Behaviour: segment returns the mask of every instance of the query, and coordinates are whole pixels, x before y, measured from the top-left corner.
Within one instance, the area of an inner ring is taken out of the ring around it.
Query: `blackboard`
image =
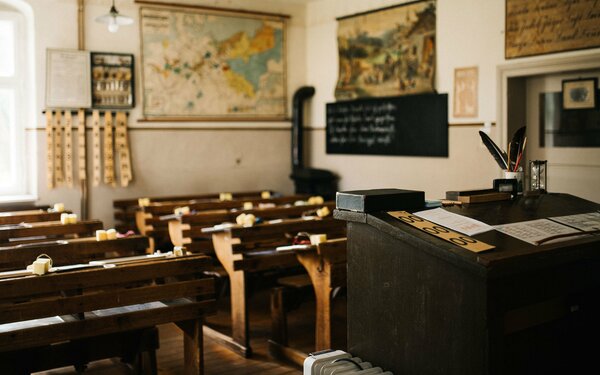
[[[406,96],[365,99],[332,103],[327,103],[326,112],[327,119],[326,128],[326,153],[331,154],[361,154],[384,155],[427,156],[448,157],[448,101],[447,94],[420,94]]]

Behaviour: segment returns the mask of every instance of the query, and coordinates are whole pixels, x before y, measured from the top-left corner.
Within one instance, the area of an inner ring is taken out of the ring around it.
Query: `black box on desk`
[[[404,210],[419,209],[424,207],[425,200],[423,191],[417,191],[398,189],[375,189],[371,190],[357,190],[353,191],[337,192],[336,197],[336,208],[339,210],[345,210],[357,212],[372,212],[383,211]]]

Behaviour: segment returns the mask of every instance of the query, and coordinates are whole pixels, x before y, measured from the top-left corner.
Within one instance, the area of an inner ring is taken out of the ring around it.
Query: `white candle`
[[[179,246],[175,246],[173,252],[174,256],[183,256],[184,254],[184,249],[186,248]]]
[[[37,258],[33,263],[32,272],[37,275],[43,275],[48,272],[48,271],[50,267],[50,259],[46,258]]]
[[[111,228],[111,229],[106,230],[107,239],[110,240],[118,239],[117,238],[117,231],[115,229]]]
[[[313,234],[315,235],[310,235],[310,241],[312,245],[316,245],[323,242],[327,241],[327,235],[325,234]]]
[[[96,240],[99,241],[103,241],[107,240],[107,232],[104,230],[96,230]]]

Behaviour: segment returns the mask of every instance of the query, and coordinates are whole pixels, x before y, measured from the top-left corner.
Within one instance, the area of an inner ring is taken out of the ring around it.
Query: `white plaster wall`
[[[344,190],[363,188],[395,187],[425,190],[427,198],[439,198],[444,196],[446,190],[469,189],[491,187],[493,179],[499,177],[501,172],[480,141],[477,127],[449,127],[449,158],[425,158],[388,156],[325,155],[325,103],[335,101],[334,94],[338,70],[337,44],[336,40],[337,26],[335,18],[406,2],[394,0],[319,0],[308,3],[306,16],[307,22],[307,84],[315,86],[316,94],[312,101],[310,124],[314,129],[310,133],[310,162],[313,167],[330,169],[341,175],[340,188]],[[449,123],[473,122],[488,123],[494,122],[499,118],[497,65],[517,63],[527,61],[543,61],[557,56],[577,56],[587,54],[594,51],[580,51],[528,58],[515,59],[508,61],[504,59],[505,0],[437,0],[437,53],[436,90],[441,93],[449,93]],[[454,68],[477,66],[479,70],[479,116],[472,119],[456,119],[452,117]],[[505,130],[505,124],[499,123],[487,131],[499,144]]]
[[[112,203],[114,199],[133,197],[167,195],[179,195],[197,192],[210,192],[272,189],[277,191],[292,192],[292,187],[288,177],[291,162],[289,157],[290,139],[288,129],[258,130],[207,130],[189,129],[179,131],[134,129],[129,132],[134,178],[134,182],[127,188],[114,188],[103,184],[89,189],[90,217],[102,219],[107,225],[111,225],[113,212]],[[39,172],[40,201],[44,203],[64,202],[66,206],[79,211],[79,203],[80,195],[78,189],[62,187],[47,191],[45,185],[45,172],[42,167]],[[37,131],[38,142],[37,155],[45,155],[45,132]],[[91,132],[87,131],[88,155],[91,155]],[[42,156],[40,162],[43,167],[44,160]]]
[[[136,19],[134,25],[122,28],[117,34],[108,33],[104,25],[93,22],[94,18],[108,11],[110,0],[85,0],[86,50],[134,53],[137,65],[137,107],[131,112],[131,142],[135,182],[126,189],[102,187],[90,188],[91,216],[112,224],[112,200],[121,197],[261,188],[271,188],[286,192],[292,192],[292,184],[288,177],[290,161],[288,123],[151,123],[138,123],[141,113],[140,98],[138,5],[131,0],[116,0],[119,11]],[[449,158],[435,158],[333,155],[325,155],[325,104],[334,100],[333,94],[338,72],[336,35],[337,17],[401,3],[397,0],[177,0],[183,3],[264,11],[291,15],[288,31],[288,92],[290,97],[297,88],[304,85],[315,85],[316,93],[311,102],[307,123],[311,129],[307,135],[307,161],[310,166],[332,170],[341,176],[340,189],[395,187],[425,190],[428,198],[440,198],[448,190],[489,187],[500,171],[481,143],[475,127],[449,127]],[[437,60],[436,87],[439,93],[449,93],[449,107],[451,112],[454,68],[470,66],[479,66],[479,117],[465,121],[493,123],[499,118],[497,65],[530,61],[543,61],[549,57],[543,56],[505,61],[504,56],[504,0],[437,0]],[[77,0],[26,0],[34,10],[36,36],[36,71],[38,122],[30,127],[42,126],[45,85],[45,52],[47,48],[77,48]],[[40,203],[65,201],[69,207],[78,210],[79,190],[62,188],[50,191],[45,188],[44,132],[32,129],[27,134],[31,142],[37,141],[37,174]],[[500,140],[504,134],[505,124],[500,123],[488,130],[493,139]],[[562,57],[584,55],[590,51],[559,53]],[[221,126],[240,127],[253,130],[213,130]],[[190,130],[165,130],[171,127],[195,127]],[[241,167],[234,167],[231,161],[241,157]],[[466,122],[449,117],[450,122]],[[280,130],[263,130],[267,126]]]
[[[272,189],[286,193],[292,192],[293,186],[288,176],[291,168],[289,122],[263,123],[259,122],[247,123],[138,123],[141,116],[140,44],[138,19],[140,7],[131,0],[117,0],[116,5],[121,13],[135,18],[134,26],[122,27],[116,34],[108,33],[105,25],[94,22],[96,17],[107,12],[110,5],[109,0],[85,0],[85,50],[95,51],[133,53],[136,60],[136,108],[131,111],[129,124],[134,180],[128,188],[102,186],[89,188],[89,217],[102,219],[108,227],[112,225],[112,201],[119,198],[132,197],[259,189]],[[62,187],[52,190],[46,189],[45,156],[45,135],[43,131],[44,119],[41,114],[45,100],[45,56],[47,48],[77,49],[77,0],[27,0],[34,12],[36,36],[36,71],[38,123],[29,127],[28,140],[37,157],[37,189],[40,203],[62,202],[79,213],[80,189]],[[305,5],[273,0],[224,0],[186,1],[190,4],[262,11],[290,15],[287,37],[288,81],[287,85],[289,97],[305,81],[304,37]],[[90,134],[88,129],[88,155],[90,155]],[[91,170],[88,164],[88,177]]]

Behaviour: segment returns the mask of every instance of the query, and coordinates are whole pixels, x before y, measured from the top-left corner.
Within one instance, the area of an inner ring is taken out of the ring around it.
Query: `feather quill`
[[[508,170],[507,159],[507,154],[494,143],[494,142],[488,135],[481,131],[479,131],[480,136],[483,142],[500,167],[500,168],[504,170]]]
[[[520,153],[521,153],[523,148],[526,130],[526,125],[517,130],[514,134],[510,143],[510,155],[511,167],[516,163]]]

